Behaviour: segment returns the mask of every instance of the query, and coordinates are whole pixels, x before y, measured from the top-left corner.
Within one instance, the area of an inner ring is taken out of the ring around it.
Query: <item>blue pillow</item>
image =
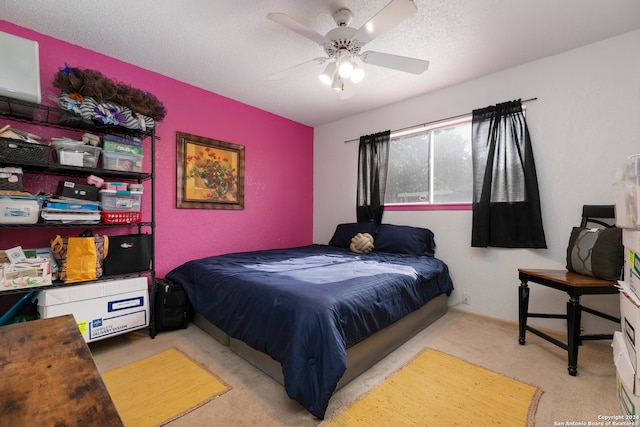
[[[406,254],[418,256],[429,256],[433,257],[435,253],[435,247],[434,234],[429,229],[407,226],[402,226],[387,224],[382,224],[378,227],[374,242],[375,251]]]
[[[333,236],[329,242],[329,245],[345,248],[349,248],[352,238],[359,233],[368,233],[374,236],[376,227],[374,221],[369,221],[367,222],[348,223],[340,224],[337,226]]]

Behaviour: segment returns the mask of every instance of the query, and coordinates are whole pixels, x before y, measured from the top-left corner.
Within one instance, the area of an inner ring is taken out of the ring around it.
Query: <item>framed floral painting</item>
[[[244,146],[180,132],[177,133],[177,208],[208,209],[244,209],[244,174],[245,150]]]

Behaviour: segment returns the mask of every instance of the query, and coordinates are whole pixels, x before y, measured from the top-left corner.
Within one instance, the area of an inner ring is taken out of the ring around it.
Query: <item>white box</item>
[[[40,67],[39,66],[39,48],[37,42],[6,33],[0,32],[0,76],[0,96],[26,101],[38,104],[41,102]]]
[[[634,370],[637,370],[639,364],[640,354],[638,351],[640,342],[640,301],[630,290],[627,282],[619,282],[620,288],[620,309],[621,329],[626,347]]]
[[[615,331],[612,346],[614,363],[616,367],[616,384],[617,394],[622,410],[628,415],[637,415],[640,404],[640,396],[636,393],[640,393],[640,382],[633,367],[625,346],[622,342],[624,339],[622,333]]]
[[[640,252],[640,231],[629,229],[623,229],[622,232],[623,245],[632,249]]]
[[[38,312],[43,319],[72,313],[86,342],[91,342],[149,326],[149,304],[147,277],[137,277],[126,279],[105,281],[41,291],[38,297]]]
[[[630,290],[634,293],[636,297],[640,298],[640,231],[628,229],[622,229],[622,240],[624,248],[624,280],[628,283]]]
[[[624,247],[624,278],[629,287],[630,291],[638,298],[640,298],[640,253],[628,247]]]

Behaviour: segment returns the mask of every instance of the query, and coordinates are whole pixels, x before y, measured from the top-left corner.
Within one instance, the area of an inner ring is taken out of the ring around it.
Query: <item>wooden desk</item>
[[[583,311],[614,322],[620,323],[620,319],[610,315],[581,305],[580,296],[585,295],[616,294],[620,291],[615,287],[617,283],[582,275],[564,270],[551,270],[541,269],[537,270],[519,269],[519,276],[521,283],[519,289],[519,341],[520,345],[525,345],[525,334],[527,330],[568,351],[568,373],[573,376],[577,375],[577,369],[578,347],[582,340],[612,339],[613,334],[581,334],[581,315]],[[528,313],[529,293],[528,283],[529,281],[566,292],[569,296],[569,300],[566,305],[567,309],[566,314]],[[567,319],[567,343],[562,342],[526,324],[529,317]]]
[[[0,425],[16,427],[25,426],[83,426],[123,426],[122,421],[103,382],[87,345],[84,340],[72,315],[58,317],[8,325],[0,327]]]

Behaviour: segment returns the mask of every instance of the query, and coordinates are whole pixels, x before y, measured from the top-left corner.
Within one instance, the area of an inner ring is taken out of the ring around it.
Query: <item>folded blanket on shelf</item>
[[[130,108],[107,102],[100,103],[90,97],[86,97],[76,94],[62,93],[56,101],[60,107],[77,115],[85,119],[92,120],[101,124],[122,126],[131,129],[145,131],[155,128],[156,124],[154,119],[132,111]]]

